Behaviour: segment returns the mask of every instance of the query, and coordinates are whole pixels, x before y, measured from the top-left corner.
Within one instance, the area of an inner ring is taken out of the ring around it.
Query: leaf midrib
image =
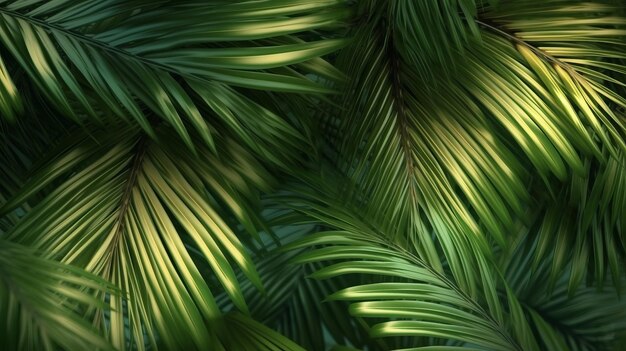
[[[124,220],[127,214],[133,190],[136,185],[138,176],[141,169],[146,151],[148,141],[146,136],[142,134],[137,141],[132,151],[133,157],[131,166],[124,190],[120,199],[117,216],[115,223],[114,241],[118,240],[124,229]]]
[[[413,205],[417,207],[418,199],[418,188],[416,182],[415,172],[416,172],[411,150],[411,141],[408,134],[409,128],[407,118],[400,74],[400,59],[393,45],[394,32],[388,33],[389,39],[386,50],[388,68],[387,72],[391,89],[391,93],[393,100],[393,106],[398,122],[396,129],[399,136],[405,166],[409,176],[409,191]]]
[[[581,76],[576,69],[572,66],[549,54],[543,50],[522,39],[521,39],[514,34],[512,34],[494,25],[489,23],[486,19],[475,19],[476,23],[484,28],[493,32],[507,39],[523,46],[527,48],[537,55],[554,64],[562,68],[572,75],[578,78]]]
[[[440,273],[420,258],[409,252],[397,245],[393,244],[388,244],[393,247],[394,247],[396,251],[403,252],[407,259],[423,267],[427,270],[434,276],[441,280],[450,289],[458,294],[463,299],[470,304],[488,321],[494,326],[496,331],[519,350],[521,350],[517,341],[511,337],[507,331],[478,303],[474,299],[461,289],[445,275]]]

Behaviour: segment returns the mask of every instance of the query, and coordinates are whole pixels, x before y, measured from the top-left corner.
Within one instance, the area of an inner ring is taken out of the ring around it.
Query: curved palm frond
[[[626,33],[626,14],[619,6],[606,3],[573,3],[561,0],[537,3],[506,1],[482,13],[480,25],[514,44],[544,89],[542,94],[547,102],[554,105],[565,123],[572,123],[580,132],[571,136],[585,137],[585,128],[593,129],[593,135],[603,141],[603,145],[613,151],[615,145],[624,150],[624,120],[616,114],[616,108],[626,108],[626,98],[611,89],[611,84],[623,87],[624,74],[626,74],[626,56],[623,49],[623,38]]]
[[[0,339],[5,349],[55,350],[59,347],[67,350],[90,349],[113,350],[112,346],[102,337],[101,333],[83,318],[82,314],[94,309],[102,309],[106,307],[101,300],[94,297],[92,293],[114,292],[112,286],[107,282],[78,268],[36,256],[32,249],[0,238],[0,316]]]
[[[524,201],[528,196],[524,183],[525,172],[516,154],[493,131],[494,127],[481,110],[480,106],[459,87],[451,86],[436,92],[423,88],[415,67],[403,60],[392,33],[377,30],[379,24],[373,23],[360,29],[352,46],[341,52],[346,54],[339,64],[352,78],[344,102],[346,106],[338,133],[343,135],[340,160],[355,183],[357,197],[364,197],[366,217],[377,218],[386,233],[404,235],[433,266],[440,266],[440,254],[444,255],[456,278],[464,289],[475,291],[476,275],[469,273],[479,265],[474,258],[489,251],[489,238],[483,234],[483,224],[497,241],[502,244],[507,240],[502,233],[512,224],[512,214],[521,211]],[[359,61],[351,60],[354,50],[364,59]]]
[[[373,337],[426,336],[433,338],[421,343],[415,340],[389,344],[385,349],[395,349],[392,345],[401,345],[421,349],[418,345],[428,345],[422,349],[519,349],[608,350],[620,343],[617,339],[626,322],[623,303],[616,293],[617,286],[608,283],[601,292],[595,285],[571,290],[570,270],[563,266],[557,277],[553,277],[553,255],[545,254],[535,261],[526,246],[541,245],[541,238],[533,239],[535,227],[521,227],[522,233],[512,250],[499,252],[502,277],[495,275],[485,278],[492,283],[497,296],[472,297],[445,273],[440,273],[425,261],[389,240],[389,236],[374,229],[348,209],[352,207],[336,201],[319,200],[319,185],[316,192],[299,197],[299,203],[290,197],[292,204],[298,203],[305,218],[314,219],[336,231],[323,232],[300,239],[282,249],[286,251],[306,247],[313,247],[312,251],[300,253],[292,263],[329,262],[311,276],[320,279],[356,274],[373,277],[331,295],[329,300],[356,301],[350,308],[351,315],[360,318],[372,319],[375,324],[369,331]],[[623,280],[623,271],[619,270],[617,277]],[[560,242],[553,246],[568,249]],[[549,280],[556,280],[556,285],[549,285]],[[442,338],[447,341],[435,347]],[[303,198],[316,199],[308,203]]]
[[[128,115],[149,134],[154,136],[153,128],[138,100],[172,126],[191,150],[195,147],[185,124],[192,124],[197,133],[210,147],[214,148],[215,122],[203,117],[198,102],[212,110],[226,125],[265,117],[265,109],[246,98],[230,86],[299,93],[321,93],[330,91],[305,77],[303,72],[338,78],[337,71],[319,57],[344,45],[342,39],[327,39],[322,35],[314,35],[313,31],[340,25],[348,14],[343,0],[285,1],[189,2],[182,4],[147,1],[59,1],[52,4],[46,1],[17,0],[0,3],[0,41],[47,96],[58,105],[65,115],[77,117],[69,98],[75,98],[86,112],[98,121],[104,117],[91,106],[94,96],[119,117],[126,119]],[[7,92],[12,91],[9,79],[5,79],[2,86]],[[301,39],[298,34],[315,38],[308,42]],[[244,106],[233,108],[239,100],[244,101]],[[298,65],[292,69],[285,66]],[[261,112],[249,114],[257,109]]]
[[[325,266],[311,276],[318,278],[328,278],[351,274],[358,274],[375,277],[367,281],[356,284],[332,296],[338,300],[350,300],[350,291],[372,288],[370,299],[365,295],[354,300],[367,301],[360,310],[355,304],[349,310],[354,317],[383,318],[381,322],[368,329],[371,336],[409,336],[426,338],[421,341],[413,339],[412,345],[451,343],[458,346],[458,342],[481,345],[489,349],[520,349],[527,346],[527,340],[516,340],[518,334],[528,339],[528,326],[524,323],[516,327],[516,335],[511,334],[507,326],[504,307],[497,290],[499,279],[493,266],[482,257],[475,258],[481,265],[481,272],[469,271],[480,284],[480,290],[473,295],[461,286],[450,272],[447,262],[440,263],[446,267],[437,267],[392,241],[389,233],[382,231],[356,211],[350,202],[345,202],[322,181],[309,180],[315,190],[294,186],[296,196],[287,196],[280,200],[297,209],[302,215],[302,221],[309,220],[331,230],[307,236],[285,246],[282,251],[315,246],[319,248],[299,254],[292,262],[301,263],[328,261]],[[518,303],[514,296],[508,296],[513,307]],[[403,283],[410,291],[402,295]],[[459,315],[458,320],[450,317],[457,311]],[[381,309],[376,311],[378,302],[372,300],[380,300]]]
[[[356,322],[349,315],[345,313],[346,305],[338,302],[325,301],[326,297],[343,287],[348,286],[344,280],[327,280],[321,281],[309,279],[309,275],[321,267],[319,264],[293,265],[289,263],[298,252],[285,253],[279,250],[275,250],[256,261],[256,266],[265,288],[265,294],[258,294],[258,290],[248,281],[244,281],[241,286],[246,301],[250,307],[251,316],[267,326],[275,328],[279,332],[290,338],[308,350],[324,350],[328,344],[342,344],[348,342],[361,348],[369,342]],[[225,303],[225,297],[221,299]]]
[[[350,312],[354,317],[369,318],[383,318],[388,320],[373,326],[370,330],[370,335],[374,337],[409,336],[426,336],[447,339],[452,339],[494,350],[513,350],[521,348],[504,327],[489,312],[451,281],[433,269],[425,262],[396,246],[386,247],[384,241],[376,241],[371,235],[341,231],[337,232],[324,232],[310,236],[289,247],[329,245],[301,255],[293,262],[297,263],[333,260],[347,260],[323,268],[314,273],[313,277],[320,279],[347,274],[374,274],[378,276],[400,278],[397,282],[392,281],[353,286],[337,292],[328,298],[332,300],[361,301],[350,305]]]
[[[607,275],[611,275],[613,285],[619,290],[621,285],[622,266],[626,255],[624,217],[626,209],[626,184],[623,152],[613,156],[606,152],[606,162],[591,160],[585,161],[585,173],[581,175],[574,175],[568,183],[564,184],[554,197],[538,199],[537,206],[528,216],[526,222],[530,237],[538,239],[534,254],[534,265],[537,265],[548,257],[552,259],[549,280],[553,283],[560,278],[563,271],[571,264],[570,282],[569,287],[570,292],[575,291],[585,277],[588,281],[595,280],[597,285],[601,287],[606,279]]]
[[[31,211],[6,233],[6,237],[40,250],[45,257],[80,266],[109,280],[124,291],[126,295],[110,299],[111,308],[110,337],[115,347],[120,348],[162,343],[171,348],[190,343],[200,348],[211,343],[205,323],[221,316],[210,288],[188,252],[188,247],[198,250],[238,309],[247,313],[248,308],[244,300],[231,261],[237,265],[258,289],[263,289],[253,263],[242,243],[222,216],[231,212],[254,236],[260,220],[255,219],[252,208],[257,189],[268,189],[271,178],[262,166],[236,145],[224,141],[220,150],[230,160],[228,164],[217,158],[206,148],[197,150],[201,156],[197,158],[189,154],[173,135],[166,132],[160,135],[161,144],[154,144],[144,135],[132,129],[123,128],[112,134],[108,131],[92,131],[92,138],[82,131],[69,136],[70,142],[3,207],[4,213],[27,200],[48,184],[57,183],[56,189],[34,205]],[[131,340],[127,340],[125,328],[130,330]]]
[[[384,21],[400,22],[398,16],[409,16],[387,7],[387,3],[382,2],[377,5],[380,15],[363,22],[356,29],[354,44],[341,51],[338,64],[351,78],[343,102],[345,108],[336,135],[342,135],[339,162],[357,185],[356,193],[366,204],[367,217],[377,218],[395,233],[406,233],[417,245],[420,255],[436,266],[439,260],[436,246],[440,246],[453,272],[464,288],[474,285],[464,268],[455,257],[465,257],[465,261],[472,262],[470,256],[490,251],[488,241],[492,239],[504,247],[510,238],[505,235],[513,226],[515,217],[521,215],[529,199],[530,169],[536,170],[548,189],[552,176],[564,182],[574,173],[584,175],[584,155],[606,160],[601,150],[605,148],[613,154],[624,148],[624,120],[616,114],[617,108],[626,106],[618,94],[597,81],[600,72],[610,78],[605,69],[597,69],[595,74],[576,71],[582,64],[570,69],[568,60],[545,53],[523,40],[530,38],[559,44],[558,38],[565,37],[574,42],[581,55],[592,55],[596,44],[585,38],[597,38],[600,44],[607,43],[601,51],[621,60],[619,46],[607,47],[618,42],[624,18],[617,16],[606,18],[609,9],[618,9],[605,4],[588,21],[561,23],[558,18],[545,17],[567,11],[567,5],[560,2],[548,2],[536,21],[515,19],[516,10],[523,19],[533,15],[506,2],[481,9],[476,20],[482,27],[480,40],[471,38],[459,58],[463,60],[448,80],[442,80],[437,87],[428,86],[428,80],[420,79],[420,67],[407,59],[401,36],[388,28]],[[511,27],[535,24],[532,33],[545,33],[538,39],[520,32],[515,36],[490,24],[489,20]],[[520,8],[538,6],[533,2],[521,2]],[[614,72],[625,66],[623,62],[611,65]],[[584,31],[587,35],[576,41],[575,34]],[[549,36],[554,21],[554,38]],[[364,60],[352,60],[355,53]],[[608,30],[604,26],[618,26]]]
[[[581,287],[572,292],[568,269],[563,269],[557,277],[553,278],[551,255],[546,255],[538,263],[534,262],[528,250],[530,246],[539,244],[539,240],[534,240],[526,233],[521,236],[528,240],[523,240],[504,258],[503,265],[507,280],[521,303],[524,313],[533,326],[533,332],[540,344],[540,349],[561,350],[610,350],[619,348],[619,340],[615,337],[626,329],[626,310],[625,301],[616,295],[616,287],[610,284],[601,290],[596,286]],[[545,283],[551,280],[556,280],[553,285]]]

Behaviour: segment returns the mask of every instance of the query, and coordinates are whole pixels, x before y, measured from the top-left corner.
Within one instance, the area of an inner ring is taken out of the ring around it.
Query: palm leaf
[[[595,280],[599,287],[605,282],[607,275],[611,274],[612,284],[619,290],[621,283],[621,265],[626,254],[623,221],[626,201],[623,152],[613,157],[606,151],[606,162],[591,160],[585,161],[585,174],[573,176],[569,182],[563,185],[554,197],[539,198],[535,209],[528,214],[526,222],[530,237],[538,239],[534,253],[534,266],[548,258],[552,259],[550,278],[552,283],[559,279],[564,269],[572,263],[569,289],[572,293],[580,284],[583,279]]]
[[[584,175],[584,155],[606,160],[601,149],[623,149],[624,122],[615,113],[616,107],[624,107],[617,93],[597,82],[598,75],[588,78],[574,68],[563,68],[570,64],[542,54],[527,42],[487,22],[491,19],[511,28],[522,23],[536,23],[536,32],[552,20],[522,21],[530,15],[519,8],[532,8],[530,1],[518,6],[506,3],[482,9],[477,18],[483,29],[480,40],[470,38],[460,58],[463,62],[448,80],[441,80],[435,88],[419,78],[420,67],[408,59],[399,35],[385,26],[385,22],[409,13],[388,13],[385,2],[378,5],[382,14],[361,22],[355,30],[355,43],[342,51],[338,64],[351,78],[343,103],[340,125],[334,133],[341,136],[338,163],[353,180],[356,194],[365,204],[366,217],[380,218],[381,223],[417,243],[418,252],[435,266],[439,260],[436,247],[440,246],[456,278],[466,290],[476,283],[465,270],[475,269],[459,263],[460,257],[466,264],[482,252],[487,252],[491,238],[504,247],[510,238],[505,235],[512,227],[516,216],[521,215],[528,198],[529,171],[536,171],[549,191],[556,191],[550,185],[553,177],[565,182],[572,173]],[[554,31],[571,31],[570,39],[574,41],[575,34],[584,30],[588,37],[601,38],[600,43],[615,43],[622,30],[604,30],[604,14],[612,8],[608,4],[588,22],[563,24]],[[546,5],[547,10],[555,8],[567,12],[566,6],[556,2]],[[609,25],[621,26],[622,17],[611,17]],[[542,18],[559,12],[555,10],[537,15]],[[607,48],[616,58],[621,57],[617,49]],[[582,46],[591,41],[582,38],[576,45]],[[548,34],[541,41],[551,40]],[[352,60],[355,55],[364,59]]]
[[[512,223],[512,214],[520,211],[527,195],[524,184],[525,171],[515,154],[493,131],[493,125],[482,113],[479,106],[460,89],[451,86],[438,98],[427,95],[419,86],[414,67],[403,62],[394,49],[392,38],[376,32],[373,39],[368,27],[357,34],[356,42],[347,55],[353,50],[360,50],[361,61],[354,61],[345,56],[346,69],[354,79],[345,101],[346,107],[338,133],[343,136],[339,162],[354,181],[356,197],[365,197],[364,216],[377,219],[384,231],[401,238],[407,238],[428,261],[436,267],[441,261],[437,246],[441,245],[442,251],[460,284],[471,291],[475,275],[466,273],[475,267],[474,257],[488,252],[489,238],[484,235],[482,223],[500,244],[507,240],[502,234]]]
[[[375,317],[385,320],[369,329],[371,336],[410,336],[423,338],[412,341],[412,345],[441,344],[441,339],[467,343],[484,343],[485,347],[499,349],[519,349],[521,344],[527,347],[526,340],[516,341],[506,327],[504,305],[497,292],[499,279],[493,266],[485,258],[478,257],[476,261],[480,264],[480,272],[467,270],[480,285],[474,296],[461,287],[445,261],[435,266],[392,241],[392,233],[383,231],[370,220],[357,213],[352,203],[348,202],[330,188],[330,180],[323,181],[308,179],[314,191],[304,186],[295,186],[291,188],[297,196],[286,195],[280,200],[302,214],[301,222],[311,221],[329,229],[329,231],[307,236],[283,247],[283,251],[316,246],[322,247],[297,256],[293,263],[328,262],[326,266],[314,273],[313,277],[323,279],[350,274],[371,275],[372,289],[380,288],[380,295],[371,300],[386,300],[384,291],[390,294],[390,306],[397,302],[401,305],[403,300],[415,300],[415,316],[400,316],[407,307],[398,307],[388,314],[382,309],[379,314],[360,310],[353,305],[350,311],[356,318]],[[393,293],[403,284],[416,284],[417,291],[407,293],[415,296],[393,298]],[[458,325],[449,317],[452,310],[465,312],[468,319],[459,321]],[[400,326],[405,319],[417,319],[415,324],[407,323],[405,328],[393,329]],[[523,323],[515,331],[527,336],[526,327]],[[343,291],[358,290],[361,285],[352,283],[353,286]],[[468,331],[469,324],[478,324],[477,330]],[[351,300],[340,294],[336,296],[338,300]],[[509,296],[512,305],[518,303],[514,296]],[[473,318],[486,323],[468,322]],[[477,339],[471,339],[471,335],[477,335]],[[371,301],[364,297],[361,301]],[[437,293],[432,293],[431,288],[435,289]],[[429,291],[435,296],[429,297]],[[435,309],[441,304],[441,310]]]
[[[597,286],[581,287],[574,291],[570,290],[569,273],[567,268],[563,269],[556,278],[552,277],[551,255],[546,255],[535,264],[528,249],[537,244],[539,240],[520,240],[519,244],[504,258],[503,263],[506,273],[506,278],[520,300],[524,313],[533,326],[533,332],[540,344],[541,349],[578,350],[608,350],[620,348],[616,336],[625,329],[625,308],[623,299],[617,297],[615,286],[609,284],[600,291]],[[552,287],[545,282],[550,280],[556,280]],[[528,239],[527,233],[523,233],[521,238]]]
[[[57,186],[5,235],[9,238],[38,249],[47,257],[84,267],[110,281],[124,291],[124,296],[111,299],[110,338],[116,348],[139,347],[164,343],[169,348],[189,344],[201,348],[213,342],[205,324],[219,317],[221,313],[214,301],[214,295],[188,252],[188,247],[198,250],[238,309],[248,312],[232,264],[236,264],[258,289],[261,283],[252,261],[242,244],[222,216],[230,213],[254,234],[258,221],[254,219],[253,210],[256,189],[270,187],[266,179],[272,179],[258,163],[237,146],[224,141],[222,151],[233,163],[227,164],[211,155],[207,148],[197,150],[201,156],[197,158],[183,151],[183,145],[167,131],[160,135],[163,144],[155,145],[144,135],[132,129],[123,128],[116,131],[92,131],[93,138],[80,131],[70,136],[71,147],[64,148],[3,207],[5,212],[27,200],[45,186],[54,182]],[[127,327],[130,331],[130,340],[125,336]]]
[[[60,347],[64,349],[89,349],[112,350],[114,349],[81,314],[90,309],[96,308],[101,309],[105,307],[101,301],[92,296],[93,292],[101,294],[105,291],[114,291],[107,282],[76,267],[39,257],[30,248],[10,242],[1,237],[0,242],[0,316],[0,339],[6,349],[54,350]]]
[[[0,41],[47,96],[67,115],[79,118],[72,108],[71,98],[76,99],[84,110],[96,119],[104,118],[92,108],[91,99],[97,96],[102,103],[124,120],[129,116],[149,134],[154,135],[152,127],[138,100],[172,126],[190,148],[194,148],[186,124],[190,123],[208,146],[214,148],[215,124],[204,119],[197,101],[203,100],[216,116],[230,122],[223,113],[233,110],[230,101],[244,98],[229,86],[300,93],[321,93],[329,90],[312,82],[296,70],[281,67],[302,63],[306,73],[329,72],[328,64],[317,57],[335,50],[343,45],[343,41],[318,37],[316,41],[304,42],[296,34],[339,25],[348,14],[341,0],[300,1],[250,1],[199,3],[174,4],[170,3],[103,1],[61,1],[50,3],[43,1],[18,0],[0,2]],[[225,102],[221,96],[226,94],[234,95]],[[7,92],[10,87],[7,81],[2,85]],[[251,118],[240,114],[236,118]]]
[[[618,6],[600,3],[573,4],[567,1],[556,1],[537,3],[506,1],[484,12],[482,23],[483,27],[514,43],[532,71],[539,77],[553,103],[560,109],[564,120],[574,122],[580,129],[589,126],[600,139],[611,149],[616,144],[621,148],[625,147],[622,140],[624,128],[623,120],[615,114],[615,107],[626,108],[626,99],[603,83],[614,84],[623,81],[626,64],[623,46],[623,37],[626,33],[626,18]],[[586,17],[572,20],[581,13],[585,13]]]
[[[465,294],[452,282],[438,273],[423,261],[396,247],[385,247],[384,242],[378,242],[369,235],[342,231],[340,232],[323,232],[305,239],[290,247],[317,245],[330,245],[302,255],[295,261],[299,263],[332,260],[347,260],[343,262],[333,264],[316,272],[313,277],[321,279],[347,274],[375,274],[380,276],[401,278],[401,282],[387,282],[353,286],[333,294],[329,298],[333,300],[361,301],[350,305],[350,312],[354,317],[390,319],[374,326],[369,330],[372,337],[411,336],[425,336],[448,339],[453,339],[495,350],[521,349],[504,328],[482,307],[474,300]]]

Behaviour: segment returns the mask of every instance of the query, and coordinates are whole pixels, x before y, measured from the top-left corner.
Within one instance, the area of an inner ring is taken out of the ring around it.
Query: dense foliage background
[[[626,345],[626,304],[623,296],[626,229],[626,4],[619,0],[176,0],[0,0],[0,345],[3,350],[381,350],[619,350]]]

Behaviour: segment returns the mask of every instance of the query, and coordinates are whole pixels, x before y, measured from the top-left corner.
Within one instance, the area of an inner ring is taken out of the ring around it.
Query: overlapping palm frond
[[[608,3],[549,1],[540,3],[505,1],[492,9],[487,9],[481,16],[481,26],[514,44],[540,84],[535,84],[534,89],[541,91],[545,101],[556,106],[557,116],[582,132],[587,128],[592,129],[594,138],[599,138],[607,148],[623,148],[624,119],[616,114],[616,108],[626,108],[626,100],[620,93],[626,66],[623,37],[626,33],[626,15],[622,7]],[[583,137],[584,132],[570,135]],[[581,151],[592,151],[581,147]]]
[[[483,234],[482,223],[500,244],[506,240],[502,234],[511,223],[512,214],[519,211],[527,195],[524,183],[525,172],[519,159],[509,146],[493,133],[493,126],[478,104],[459,87],[450,85],[441,91],[423,88],[415,66],[404,60],[392,32],[379,29],[382,23],[372,23],[358,30],[354,44],[343,51],[346,55],[339,65],[347,71],[352,80],[344,102],[346,108],[338,132],[344,135],[340,156],[357,187],[357,194],[364,197],[366,216],[378,219],[389,235],[406,236],[416,247],[422,257],[436,267],[440,265],[442,253],[462,287],[475,293],[476,275],[471,273],[480,264],[473,258],[488,251],[489,238]],[[350,59],[355,50],[364,60],[355,61]]]
[[[445,273],[440,273],[424,260],[389,240],[389,236],[379,232],[357,214],[351,212],[351,206],[335,201],[321,199],[318,191],[300,198],[299,209],[305,216],[332,230],[306,236],[287,245],[283,250],[295,250],[307,247],[313,249],[297,255],[291,262],[295,264],[322,262],[327,263],[311,276],[317,280],[350,275],[362,276],[361,280],[351,280],[353,285],[328,296],[329,301],[352,301],[349,311],[352,316],[372,321],[374,325],[369,330],[371,337],[392,338],[383,349],[438,349],[539,350],[544,349],[567,350],[609,350],[616,346],[626,323],[624,301],[618,297],[615,285],[606,283],[603,289],[593,286],[571,289],[569,266],[562,268],[557,277],[553,277],[553,255],[545,254],[536,260],[531,252],[541,241],[534,236],[534,229],[517,225],[521,231],[510,251],[502,251],[497,255],[502,275],[494,274],[487,278],[493,285],[489,288],[496,291],[495,296],[472,297],[459,287],[454,278]],[[402,336],[422,337],[417,339],[397,339]],[[623,278],[623,272],[619,271],[617,277]]]
[[[617,0],[239,0],[185,1],[63,0],[0,0],[0,344],[16,349],[219,350],[537,350],[611,350],[626,338],[626,307],[620,298],[626,258],[626,168],[626,8]]]
[[[586,160],[584,174],[573,176],[570,181],[561,187],[554,197],[545,197],[538,199],[536,208],[528,214],[526,224],[530,237],[538,240],[533,254],[535,265],[545,261],[546,257],[551,258],[550,280],[553,284],[561,277],[563,270],[571,268],[569,289],[572,293],[586,277],[588,283],[594,280],[598,286],[602,286],[609,274],[615,288],[619,290],[621,285],[624,258],[626,254],[624,231],[624,216],[626,209],[626,184],[623,152],[614,157],[606,152],[606,163],[595,160]]]
[[[11,350],[55,350],[60,347],[68,350],[89,349],[112,350],[112,345],[108,343],[98,330],[83,319],[83,314],[96,309],[105,309],[103,302],[94,297],[93,293],[115,292],[108,282],[71,265],[62,264],[56,261],[39,257],[29,248],[0,238],[0,316],[0,340],[4,348]]]
[[[326,301],[327,296],[349,284],[342,280],[325,280],[321,281],[310,279],[309,275],[321,267],[319,264],[293,265],[291,261],[298,251],[284,252],[276,249],[257,261],[257,268],[265,289],[265,294],[258,294],[258,290],[248,281],[244,281],[241,286],[246,300],[250,307],[251,315],[260,322],[275,329],[296,342],[307,350],[323,350],[329,345],[348,343],[363,348],[369,341],[362,328],[345,312],[347,305],[339,302]]]
[[[342,201],[335,190],[309,179],[315,190],[295,186],[297,196],[283,198],[284,202],[296,207],[303,216],[303,221],[308,220],[326,227],[329,231],[307,236],[288,245],[282,250],[291,250],[307,247],[317,248],[298,255],[292,262],[298,263],[327,262],[325,266],[311,276],[317,278],[328,278],[352,274],[371,276],[360,281],[348,280],[352,286],[332,296],[337,300],[354,300],[367,301],[360,305],[352,305],[349,313],[358,318],[379,318],[377,324],[368,329],[372,337],[411,336],[415,338],[403,342],[412,346],[439,345],[457,346],[465,343],[481,345],[489,349],[521,349],[533,341],[528,336],[530,332],[526,323],[518,326],[513,335],[506,325],[506,310],[498,291],[499,279],[494,269],[482,258],[482,276],[474,272],[481,281],[481,291],[474,296],[461,286],[445,267],[443,271],[392,241],[390,233],[382,231],[349,202]],[[373,289],[359,298],[348,292]],[[511,306],[519,305],[514,295],[510,295]],[[403,287],[411,290],[403,295]],[[450,318],[458,312],[458,319]]]
[[[373,274],[378,278],[385,277],[387,281],[349,287],[330,296],[330,300],[360,301],[350,306],[350,313],[357,318],[381,318],[385,320],[372,326],[369,332],[372,337],[412,336],[455,340],[463,343],[472,344],[493,350],[504,350],[521,349],[518,343],[488,310],[464,293],[458,286],[443,276],[426,263],[397,246],[388,246],[384,241],[377,241],[371,234],[338,231],[336,232],[323,232],[306,238],[294,246],[324,245],[324,247],[299,256],[295,262],[313,262],[331,260],[348,260],[343,262],[333,264],[316,272],[313,277],[321,279],[347,274]]]
[[[221,285],[238,309],[244,312],[248,311],[232,266],[237,265],[258,289],[262,288],[258,275],[246,249],[223,217],[231,212],[254,236],[260,223],[251,209],[258,189],[268,189],[270,177],[262,166],[236,145],[224,140],[220,150],[230,163],[217,158],[206,148],[197,148],[200,157],[196,158],[189,153],[174,135],[163,132],[158,145],[134,129],[122,128],[112,135],[109,131],[94,131],[91,137],[80,131],[70,136],[70,142],[3,207],[5,213],[28,199],[48,184],[57,183],[54,191],[38,202],[18,224],[6,233],[7,238],[40,250],[45,257],[80,266],[109,280],[124,291],[126,295],[111,299],[110,338],[116,348],[162,344],[170,348],[188,344],[202,348],[211,343],[206,323],[221,315],[205,278],[190,255],[188,247],[198,251],[211,268]],[[130,342],[127,336],[127,327],[130,331]]]
[[[190,148],[194,148],[187,125],[192,125],[198,136],[214,149],[215,128],[227,126],[243,128],[248,134],[256,126],[255,119],[267,120],[264,107],[244,96],[233,87],[300,93],[325,92],[330,90],[308,79],[304,74],[311,73],[338,78],[337,71],[319,57],[342,46],[342,39],[326,39],[324,35],[313,35],[312,31],[339,26],[348,14],[343,0],[289,1],[186,2],[182,3],[143,1],[44,1],[17,0],[0,2],[0,41],[31,78],[65,115],[78,117],[71,100],[78,100],[81,109],[97,120],[106,118],[92,104],[98,101],[125,120],[129,116],[149,134],[154,136],[153,129],[140,102],[170,124]],[[4,69],[2,83],[3,97],[8,99],[15,95],[14,88]],[[202,108],[212,110],[215,120],[206,118],[202,113]],[[283,130],[286,121],[275,120]]]
[[[482,13],[480,24],[487,30],[515,45],[529,71],[524,72],[539,78],[534,89],[545,103],[557,112],[552,124],[563,134],[559,139],[571,141],[572,151],[589,156],[585,159],[559,147],[551,132],[548,136],[575,173],[566,178],[565,186],[552,182],[552,198],[543,199],[542,209],[533,221],[538,224],[532,229],[538,233],[540,240],[536,253],[538,261],[549,252],[553,252],[552,280],[554,281],[568,262],[573,262],[570,285],[572,292],[589,270],[589,279],[596,278],[601,285],[608,271],[612,274],[613,284],[620,285],[620,265],[624,255],[621,218],[624,212],[621,175],[624,147],[623,136],[626,102],[624,96],[625,60],[623,39],[626,32],[626,20],[624,8],[607,2],[583,2],[551,1],[539,3],[506,1]],[[563,128],[564,123],[570,124],[569,128]],[[592,131],[586,137],[583,131]],[[601,147],[593,144],[602,141]]]
[[[624,298],[619,298],[614,284],[606,284],[601,290],[596,286],[581,287],[572,292],[568,269],[562,269],[554,279],[552,270],[551,255],[546,255],[537,262],[529,251],[533,245],[538,245],[539,241],[528,235],[528,231],[522,231],[520,243],[502,260],[507,281],[521,302],[524,313],[531,324],[540,349],[555,350],[607,350],[620,349],[619,340],[624,338],[623,332],[626,327],[626,308]],[[551,280],[555,280],[555,284],[545,284]]]
[[[391,9],[383,1],[377,5],[380,15],[363,22],[355,29],[355,43],[342,51],[338,64],[352,79],[343,98],[344,110],[336,134],[343,137],[338,160],[357,185],[355,191],[365,204],[368,216],[377,217],[396,233],[403,233],[416,242],[421,256],[436,265],[440,259],[439,246],[453,272],[464,288],[473,285],[469,266],[458,264],[459,256],[471,263],[471,257],[488,247],[490,239],[505,247],[514,220],[528,203],[530,182],[543,182],[545,191],[556,192],[561,186],[551,186],[552,177],[564,182],[573,174],[585,174],[585,158],[590,156],[606,162],[605,148],[611,155],[623,149],[624,119],[617,114],[617,109],[626,107],[619,92],[602,83],[620,81],[613,75],[625,67],[618,41],[623,32],[624,17],[607,15],[611,9],[618,15],[619,8],[601,4],[591,17],[581,22],[560,20],[559,13],[570,14],[566,3],[555,1],[540,5],[530,2],[496,4],[481,8],[476,19],[482,30],[479,39],[468,37],[468,43],[457,57],[464,63],[455,68],[451,77],[431,86],[419,73],[422,69],[407,57],[402,37],[385,25],[385,21],[399,23],[398,16],[410,16]],[[573,61],[559,50],[597,58],[587,61]],[[507,30],[520,27],[531,34],[509,34]],[[606,67],[599,56],[620,59]],[[555,52],[544,52],[538,41],[552,45]],[[545,7],[536,21],[526,18]],[[572,42],[568,49],[558,41],[566,42]],[[355,52],[364,60],[352,60]],[[528,176],[538,172],[538,180]],[[600,46],[602,55],[593,52]]]

